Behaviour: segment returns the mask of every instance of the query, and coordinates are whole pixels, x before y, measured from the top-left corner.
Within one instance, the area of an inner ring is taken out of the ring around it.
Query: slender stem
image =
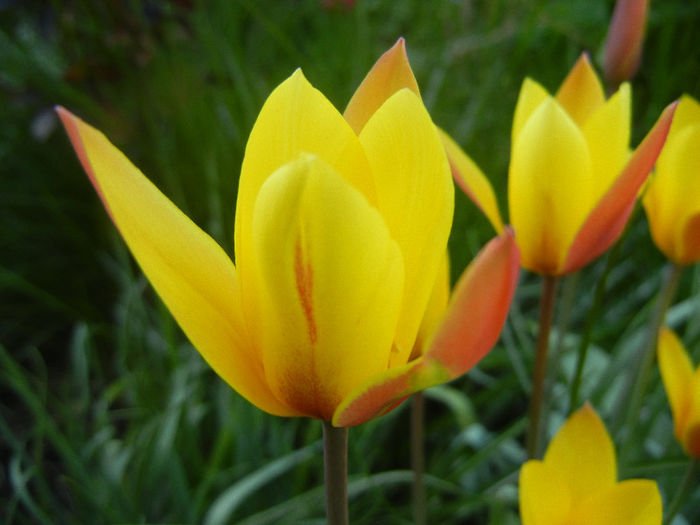
[[[571,388],[569,412],[570,414],[578,408],[581,382],[587,354],[591,341],[593,328],[598,318],[606,288],[608,278],[612,269],[617,261],[618,256],[622,242],[620,239],[613,247],[608,254],[604,268],[602,273],[596,284],[593,303],[587,315],[583,331],[577,352],[578,356],[575,374]]]
[[[666,312],[671,303],[676,292],[683,268],[670,262],[666,269],[665,279],[659,294],[645,343],[639,354],[639,366],[634,381],[629,399],[628,411],[624,420],[623,444],[634,438],[635,429],[638,421],[643,398],[646,390],[654,360],[659,330],[665,319]],[[630,447],[623,447],[622,454],[626,456],[626,451]]]
[[[425,490],[423,478],[425,467],[424,442],[424,408],[425,404],[424,397],[422,392],[417,392],[412,396],[411,413],[411,462],[413,473],[413,484],[412,488],[414,520],[415,525],[426,525],[426,511]]]
[[[673,519],[680,509],[686,498],[690,490],[694,485],[694,479],[700,466],[700,459],[695,458],[690,460],[683,479],[675,494],[674,498],[668,506],[666,516],[663,522],[664,525],[670,525]]]
[[[335,427],[328,421],[323,421],[324,462],[327,521],[328,525],[349,525],[349,520],[347,497],[347,451],[348,429]]]
[[[533,373],[533,381],[529,412],[529,424],[526,447],[529,458],[535,458],[539,455],[540,441],[540,424],[543,400],[544,383],[546,374],[549,337],[553,315],[557,278],[550,276],[542,276],[542,292],[540,306],[539,331],[537,341],[535,363]]]

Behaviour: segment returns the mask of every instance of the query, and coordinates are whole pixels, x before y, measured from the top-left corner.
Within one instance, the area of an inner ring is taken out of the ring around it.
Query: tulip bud
[[[604,74],[609,87],[614,89],[623,82],[630,79],[636,72],[640,62],[645,23],[649,0],[618,0],[613,14],[605,44],[604,65]]]

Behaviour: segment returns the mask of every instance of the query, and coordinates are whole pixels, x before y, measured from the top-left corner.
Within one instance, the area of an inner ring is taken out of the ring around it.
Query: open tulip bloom
[[[653,240],[666,257],[678,265],[685,265],[700,261],[700,104],[690,96],[684,95],[680,101],[664,148],[659,157],[655,171],[649,182],[642,201],[647,215]]]
[[[523,83],[516,107],[512,129],[508,190],[510,217],[521,253],[523,267],[539,274],[556,277],[576,271],[603,253],[620,235],[633,208],[639,190],[650,172],[665,141],[675,108],[675,103],[668,107],[634,153],[629,154],[631,94],[629,84],[623,84],[613,96],[606,100],[601,83],[591,66],[587,55],[583,54],[565,79],[555,96],[551,96],[540,84],[528,78]],[[490,185],[479,169],[455,144],[448,153],[455,178],[477,201],[490,202]]]
[[[262,410],[279,416],[305,416],[331,421],[334,426],[352,426],[386,413],[415,391],[453,379],[470,369],[496,342],[514,292],[519,264],[518,250],[509,229],[486,246],[460,278],[447,308],[421,353],[412,352],[445,254],[453,214],[453,188],[443,144],[419,96],[399,79],[393,89],[380,75],[404,48],[402,39],[375,67],[357,91],[343,117],[298,69],[269,95],[250,134],[241,171],[235,223],[235,265],[215,241],[193,223],[130,163],[101,133],[62,107],[56,108],[82,164],[108,212],[141,268],[194,346],[217,373],[239,393]]]
[[[567,420],[552,440],[542,461],[530,460],[521,468],[519,486],[520,511],[523,525],[660,525],[662,518],[662,502],[656,483],[648,480],[637,479],[618,482],[615,449],[603,423],[590,405],[585,405]]]

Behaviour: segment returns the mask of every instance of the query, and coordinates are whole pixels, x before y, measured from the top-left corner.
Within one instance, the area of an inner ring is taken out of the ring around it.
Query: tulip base
[[[335,427],[328,421],[323,421],[324,466],[327,521],[328,525],[349,525],[349,519],[347,497],[347,455],[348,429],[344,427]]]

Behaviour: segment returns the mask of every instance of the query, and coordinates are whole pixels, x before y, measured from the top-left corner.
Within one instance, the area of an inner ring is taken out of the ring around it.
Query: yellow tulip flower
[[[569,417],[551,442],[543,460],[530,460],[521,468],[519,485],[520,512],[523,525],[660,525],[662,520],[662,502],[656,483],[648,480],[637,479],[618,482],[615,449],[603,423],[590,405],[586,405]]]
[[[653,240],[666,257],[679,265],[691,264],[700,260],[700,104],[688,95],[684,95],[680,101],[664,148],[659,157],[654,174],[650,180],[642,201],[647,214]]]
[[[583,54],[564,81],[555,96],[551,96],[541,85],[530,79],[525,80],[521,89],[513,120],[508,190],[510,217],[521,253],[523,267],[543,275],[560,276],[575,271],[603,253],[619,236],[633,208],[638,191],[650,172],[665,141],[675,108],[675,103],[667,108],[644,140],[631,156],[629,150],[631,89],[626,83],[607,101],[601,83],[591,66],[587,54]],[[455,178],[469,187],[469,179],[477,168],[455,144],[454,153],[448,150]],[[458,156],[468,160],[457,161]],[[480,182],[486,180],[481,174]]]
[[[687,454],[695,458],[700,458],[700,367],[694,369],[688,353],[674,332],[665,327],[660,330],[658,341],[658,357],[660,370],[673,415],[675,436]]]
[[[421,355],[411,355],[442,264],[452,220],[453,188],[441,139],[419,97],[409,89],[375,90],[376,76],[371,72],[358,90],[344,118],[298,69],[269,95],[250,134],[240,176],[235,225],[235,265],[222,249],[164,196],[103,134],[60,106],[58,112],[82,164],[108,212],[138,263],[193,345],[220,376],[258,408],[279,416],[306,416],[331,421],[336,426],[352,426],[389,411],[411,393],[459,376],[475,364],[495,343],[508,310],[518,273],[518,251],[511,231],[506,231],[483,249],[459,281],[446,311]]]

